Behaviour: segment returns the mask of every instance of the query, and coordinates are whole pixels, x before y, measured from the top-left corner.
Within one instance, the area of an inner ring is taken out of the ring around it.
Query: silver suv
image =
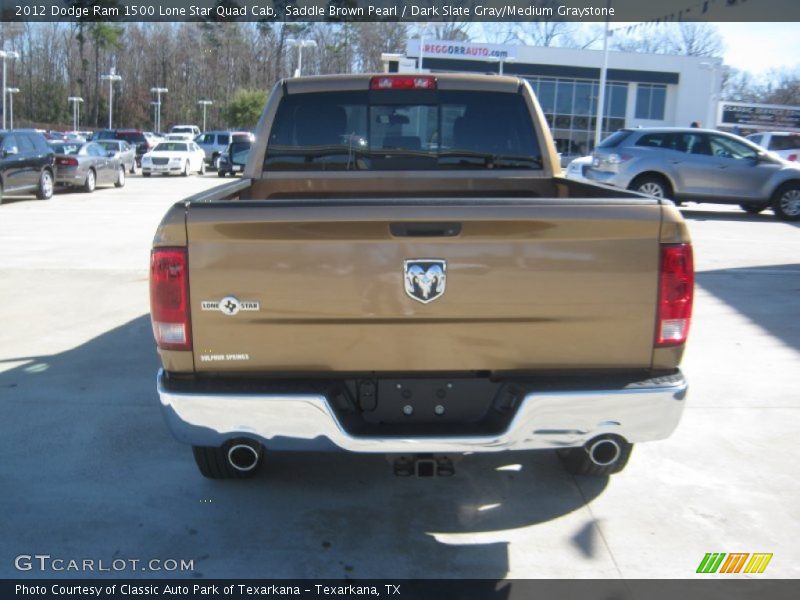
[[[199,135],[195,141],[205,153],[205,159],[208,164],[217,169],[217,158],[223,153],[231,142],[252,142],[254,138],[253,134],[249,132],[237,131],[210,131]]]
[[[737,136],[717,131],[692,128],[642,128],[618,130],[599,144],[594,153],[591,166],[584,170],[584,176],[590,180],[680,202],[686,200],[715,203],[738,204],[748,213],[758,213],[771,206],[778,218],[790,221],[800,220],[800,165],[783,160],[768,153],[758,146]]]

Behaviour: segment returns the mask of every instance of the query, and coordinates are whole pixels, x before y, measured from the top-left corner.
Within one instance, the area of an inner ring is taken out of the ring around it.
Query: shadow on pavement
[[[724,221],[747,222],[759,223],[776,222],[784,223],[795,227],[800,226],[800,222],[779,221],[770,208],[763,212],[758,214],[751,214],[742,210],[737,206],[731,206],[729,211],[723,212],[712,210],[704,210],[701,205],[696,205],[689,207],[679,207],[679,209],[685,219],[695,221]]]
[[[734,268],[699,272],[696,274],[697,284],[766,330],[792,348],[800,349],[800,322],[797,318],[800,307],[800,263],[791,264]]]
[[[167,558],[194,560],[193,573],[149,572],[145,576],[243,577],[503,577],[509,570],[507,531],[547,522],[581,508],[604,490],[608,479],[582,480],[580,489],[551,452],[468,455],[458,462],[455,477],[436,479],[395,478],[384,456],[327,453],[273,454],[254,479],[245,481],[209,481],[198,474],[189,448],[172,440],[162,419],[155,389],[157,362],[147,316],[143,316],[70,350],[50,356],[20,358],[20,365],[0,374],[0,406],[3,416],[1,485],[6,519],[1,544],[0,576],[83,576],[73,572],[42,573],[14,571],[13,556],[24,553],[44,553],[68,559]],[[598,552],[592,530],[584,528],[572,541],[589,559]],[[576,517],[576,531],[592,520]],[[547,547],[536,548],[547,559]],[[116,576],[137,575],[126,570]]]

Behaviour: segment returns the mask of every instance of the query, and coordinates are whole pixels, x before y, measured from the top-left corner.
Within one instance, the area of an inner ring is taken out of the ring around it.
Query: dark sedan
[[[59,142],[51,143],[55,156],[56,175],[55,179],[57,184],[80,187],[86,192],[92,192],[97,185],[107,185],[112,184],[119,188],[125,185],[125,168],[118,158],[114,156],[98,143],[92,142],[82,144],[78,143]]]

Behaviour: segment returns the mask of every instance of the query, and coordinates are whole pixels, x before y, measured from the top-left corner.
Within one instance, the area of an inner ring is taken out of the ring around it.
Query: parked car
[[[169,134],[184,134],[188,135],[190,139],[194,140],[201,132],[198,126],[192,125],[175,125],[170,129]]]
[[[194,141],[194,137],[190,134],[186,133],[170,133],[165,135],[162,139],[162,141]]]
[[[754,143],[786,160],[795,162],[800,161],[800,133],[780,132],[762,132],[764,133],[752,134],[745,138]]]
[[[227,148],[232,142],[239,142],[246,141],[252,143],[254,140],[254,136],[251,132],[235,131],[210,131],[202,134],[194,141],[204,150],[206,158],[206,163],[216,168],[218,158]]]
[[[593,158],[592,156],[584,156],[570,161],[565,172],[564,176],[573,180],[587,182],[589,181],[584,174],[585,169],[591,166]]]
[[[204,152],[193,141],[162,141],[152,151],[144,155],[142,159],[142,175],[148,178],[152,173],[173,174],[181,174],[186,177],[190,172],[196,172],[201,175],[205,173],[205,167]]]
[[[554,142],[556,146],[556,150],[559,156],[561,168],[567,167],[570,162],[574,159],[585,155],[586,151],[585,145],[562,138],[554,138]]]
[[[253,143],[249,141],[235,141],[230,144],[223,153],[219,155],[217,165],[217,173],[219,177],[225,177],[226,174],[234,175],[237,173],[242,173],[249,157],[250,151]]]
[[[131,174],[135,174],[137,165],[135,148],[127,142],[122,140],[104,140],[97,143],[104,147],[108,152],[113,152],[124,166]]]
[[[800,220],[800,164],[791,163],[771,154],[749,141],[734,135],[712,130],[692,128],[638,128],[619,130],[601,142],[593,154],[592,165],[585,170],[585,176],[590,180],[663,198],[685,201],[738,204],[747,212],[758,213],[771,206],[778,218],[791,221]]]
[[[41,132],[46,141],[66,141],[67,137],[65,133],[53,130],[43,131]]]
[[[157,142],[147,136],[142,131],[134,129],[105,129],[97,132],[93,139],[94,141],[111,140],[123,140],[134,146],[136,150],[137,165],[141,166],[141,159],[144,154],[148,152],[155,146]]]
[[[34,192],[39,200],[52,198],[54,183],[54,153],[41,133],[34,130],[21,130],[0,130],[0,204],[4,194]]]
[[[88,141],[82,132],[72,131],[64,132],[64,141],[76,142],[83,143]]]
[[[55,179],[57,184],[83,188],[85,192],[90,193],[94,191],[97,185],[113,185],[117,187],[123,187],[126,181],[125,168],[113,151],[109,151],[98,142],[90,142],[82,144],[67,142],[50,143],[55,153],[56,175]]]

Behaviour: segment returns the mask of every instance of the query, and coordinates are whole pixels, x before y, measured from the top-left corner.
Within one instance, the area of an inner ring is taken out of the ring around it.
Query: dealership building
[[[596,50],[455,42],[425,39],[420,68],[420,39],[410,39],[405,54],[383,54],[384,70],[388,72],[422,72],[500,73],[525,77],[533,87],[548,121],[559,151],[565,155],[584,155],[593,148],[599,84],[604,52]],[[716,125],[722,75],[722,60],[712,58],[637,53],[609,52],[603,126],[603,136],[623,127],[688,126],[694,122],[711,127]]]

